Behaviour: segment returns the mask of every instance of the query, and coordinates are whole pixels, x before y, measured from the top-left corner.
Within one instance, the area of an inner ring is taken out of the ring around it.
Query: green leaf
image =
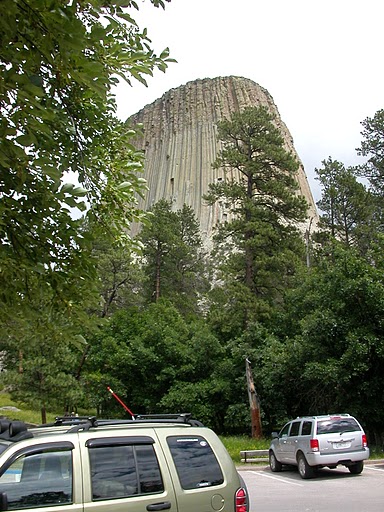
[[[36,138],[32,135],[34,134],[25,134],[17,137],[16,140],[19,144],[25,147],[28,147],[36,143]]]
[[[168,47],[166,48],[162,51],[160,55],[160,59],[167,59],[165,58],[169,57],[169,49]]]
[[[124,12],[118,14],[118,17],[123,19],[129,23],[135,26],[137,26],[137,24],[136,22],[128,13]]]
[[[137,73],[135,69],[131,69],[130,71],[133,77],[147,87],[148,85],[145,79],[138,73]]]
[[[117,190],[125,191],[123,190],[132,190],[132,184],[133,183],[125,181],[127,182],[120,183],[117,187],[116,186]]]
[[[136,169],[138,170],[143,168],[143,164],[140,162],[129,162],[126,164],[126,168],[129,169]]]
[[[73,196],[80,197],[87,195],[88,191],[85,189],[81,187],[75,187],[77,188],[72,188],[74,189],[70,192]]]
[[[24,86],[24,90],[29,92],[38,97],[43,97],[45,94],[45,92],[43,88],[35,85],[33,83],[29,83]]]
[[[60,191],[60,192],[65,193],[72,193],[72,191],[74,188],[74,184],[72,183],[64,183],[61,188]]]

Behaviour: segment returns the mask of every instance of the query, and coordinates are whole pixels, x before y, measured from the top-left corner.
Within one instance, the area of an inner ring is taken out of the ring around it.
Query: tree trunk
[[[251,415],[252,438],[262,439],[262,430],[260,410],[260,401],[255,388],[251,369],[250,365],[250,361],[246,358],[246,372],[248,391],[250,407]]]
[[[23,373],[23,352],[21,349],[19,352],[19,364],[18,373],[21,374]]]
[[[80,379],[81,373],[87,357],[88,353],[90,349],[90,345],[88,344],[87,344],[84,349],[81,358],[75,377],[78,382]]]
[[[254,290],[254,275],[253,256],[253,252],[249,246],[249,241],[253,239],[255,235],[254,231],[249,229],[249,224],[252,217],[251,213],[250,208],[247,208],[245,212],[245,219],[247,223],[247,226],[245,234],[245,281],[246,285],[251,292],[255,291]],[[247,176],[247,197],[251,202],[252,198],[253,187],[252,176],[251,174]]]
[[[159,302],[158,301],[160,297],[160,284],[161,264],[161,255],[159,250],[156,256],[156,267],[155,286],[155,302]]]
[[[41,412],[42,424],[46,424],[47,423],[46,408],[44,404],[43,404],[41,408]]]
[[[312,250],[311,243],[311,227],[313,219],[313,217],[311,217],[308,229],[306,229],[305,234],[306,254],[306,258],[307,268],[310,268],[311,264],[311,248]]]

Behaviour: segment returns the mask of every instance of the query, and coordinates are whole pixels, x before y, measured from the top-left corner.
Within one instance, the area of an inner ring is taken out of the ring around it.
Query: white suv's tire
[[[349,466],[348,467],[349,470],[351,474],[360,474],[363,470],[364,465],[363,461],[360,461],[356,463]]]
[[[313,478],[315,475],[315,469],[308,464],[306,460],[304,455],[300,452],[297,456],[297,460],[299,475],[300,473],[301,478],[306,479]]]
[[[270,468],[272,472],[281,472],[282,470],[282,466],[281,462],[278,461],[273,451],[271,450],[270,449],[269,456],[269,462]]]

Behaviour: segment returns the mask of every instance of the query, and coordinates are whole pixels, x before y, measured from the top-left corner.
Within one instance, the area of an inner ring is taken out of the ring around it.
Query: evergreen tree
[[[322,198],[317,204],[321,212],[319,226],[323,231],[315,235],[315,239],[319,240],[324,239],[338,240],[344,243],[346,247],[359,247],[362,253],[366,252],[370,242],[375,235],[375,203],[372,195],[363,184],[357,181],[357,169],[352,167],[347,168],[340,162],[332,160],[330,156],[327,161],[322,162],[324,168],[316,169],[317,179],[322,187]]]
[[[128,308],[134,305],[138,306],[143,303],[142,290],[143,273],[138,262],[138,255],[129,244],[119,243],[101,235],[94,244],[93,249],[93,254],[96,261],[96,265],[98,277],[99,291],[101,298],[101,308],[97,312],[102,318],[107,317],[119,310]]]
[[[307,208],[306,200],[298,194],[297,173],[299,165],[294,156],[285,149],[283,139],[273,117],[265,107],[250,107],[233,114],[230,120],[224,120],[218,123],[218,137],[223,146],[214,165],[218,169],[224,169],[224,180],[210,185],[206,200],[211,204],[220,201],[226,206],[229,216],[227,221],[218,225],[215,236],[216,248],[216,258],[219,263],[219,279],[224,283],[225,291],[219,298],[220,291],[215,289],[216,301],[222,305],[213,312],[220,324],[227,317],[236,318],[237,325],[234,329],[242,328],[252,321],[269,317],[271,307],[278,302],[294,271],[299,259],[303,257],[304,246],[297,224],[304,220]]]
[[[145,291],[148,298],[153,301],[158,301],[160,297],[169,299],[184,313],[197,311],[198,303],[202,293],[206,290],[207,284],[206,276],[207,270],[201,238],[198,224],[192,209],[185,204],[179,211],[173,211],[171,202],[161,200],[150,209],[151,217],[151,222],[143,226],[139,239],[143,245],[143,269],[146,279]]]
[[[375,113],[373,118],[367,118],[361,123],[364,128],[362,133],[363,139],[361,146],[358,150],[358,153],[363,156],[368,157],[368,161],[364,165],[360,166],[360,171],[368,180],[375,194],[381,197],[384,197],[384,110],[380,110]]]
[[[359,174],[367,180],[374,199],[375,209],[375,221],[378,229],[382,232],[384,231],[384,110],[380,110],[375,113],[373,118],[366,118],[362,123],[364,129],[362,133],[363,139],[361,146],[358,150],[358,154],[368,158],[367,162],[359,167]]]

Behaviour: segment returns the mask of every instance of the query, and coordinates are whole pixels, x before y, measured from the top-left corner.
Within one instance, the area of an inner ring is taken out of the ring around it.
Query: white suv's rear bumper
[[[365,460],[369,458],[369,448],[358,451],[341,453],[337,454],[325,454],[310,452],[306,454],[307,463],[311,466],[321,466],[336,465],[345,463],[346,461],[357,462]]]

